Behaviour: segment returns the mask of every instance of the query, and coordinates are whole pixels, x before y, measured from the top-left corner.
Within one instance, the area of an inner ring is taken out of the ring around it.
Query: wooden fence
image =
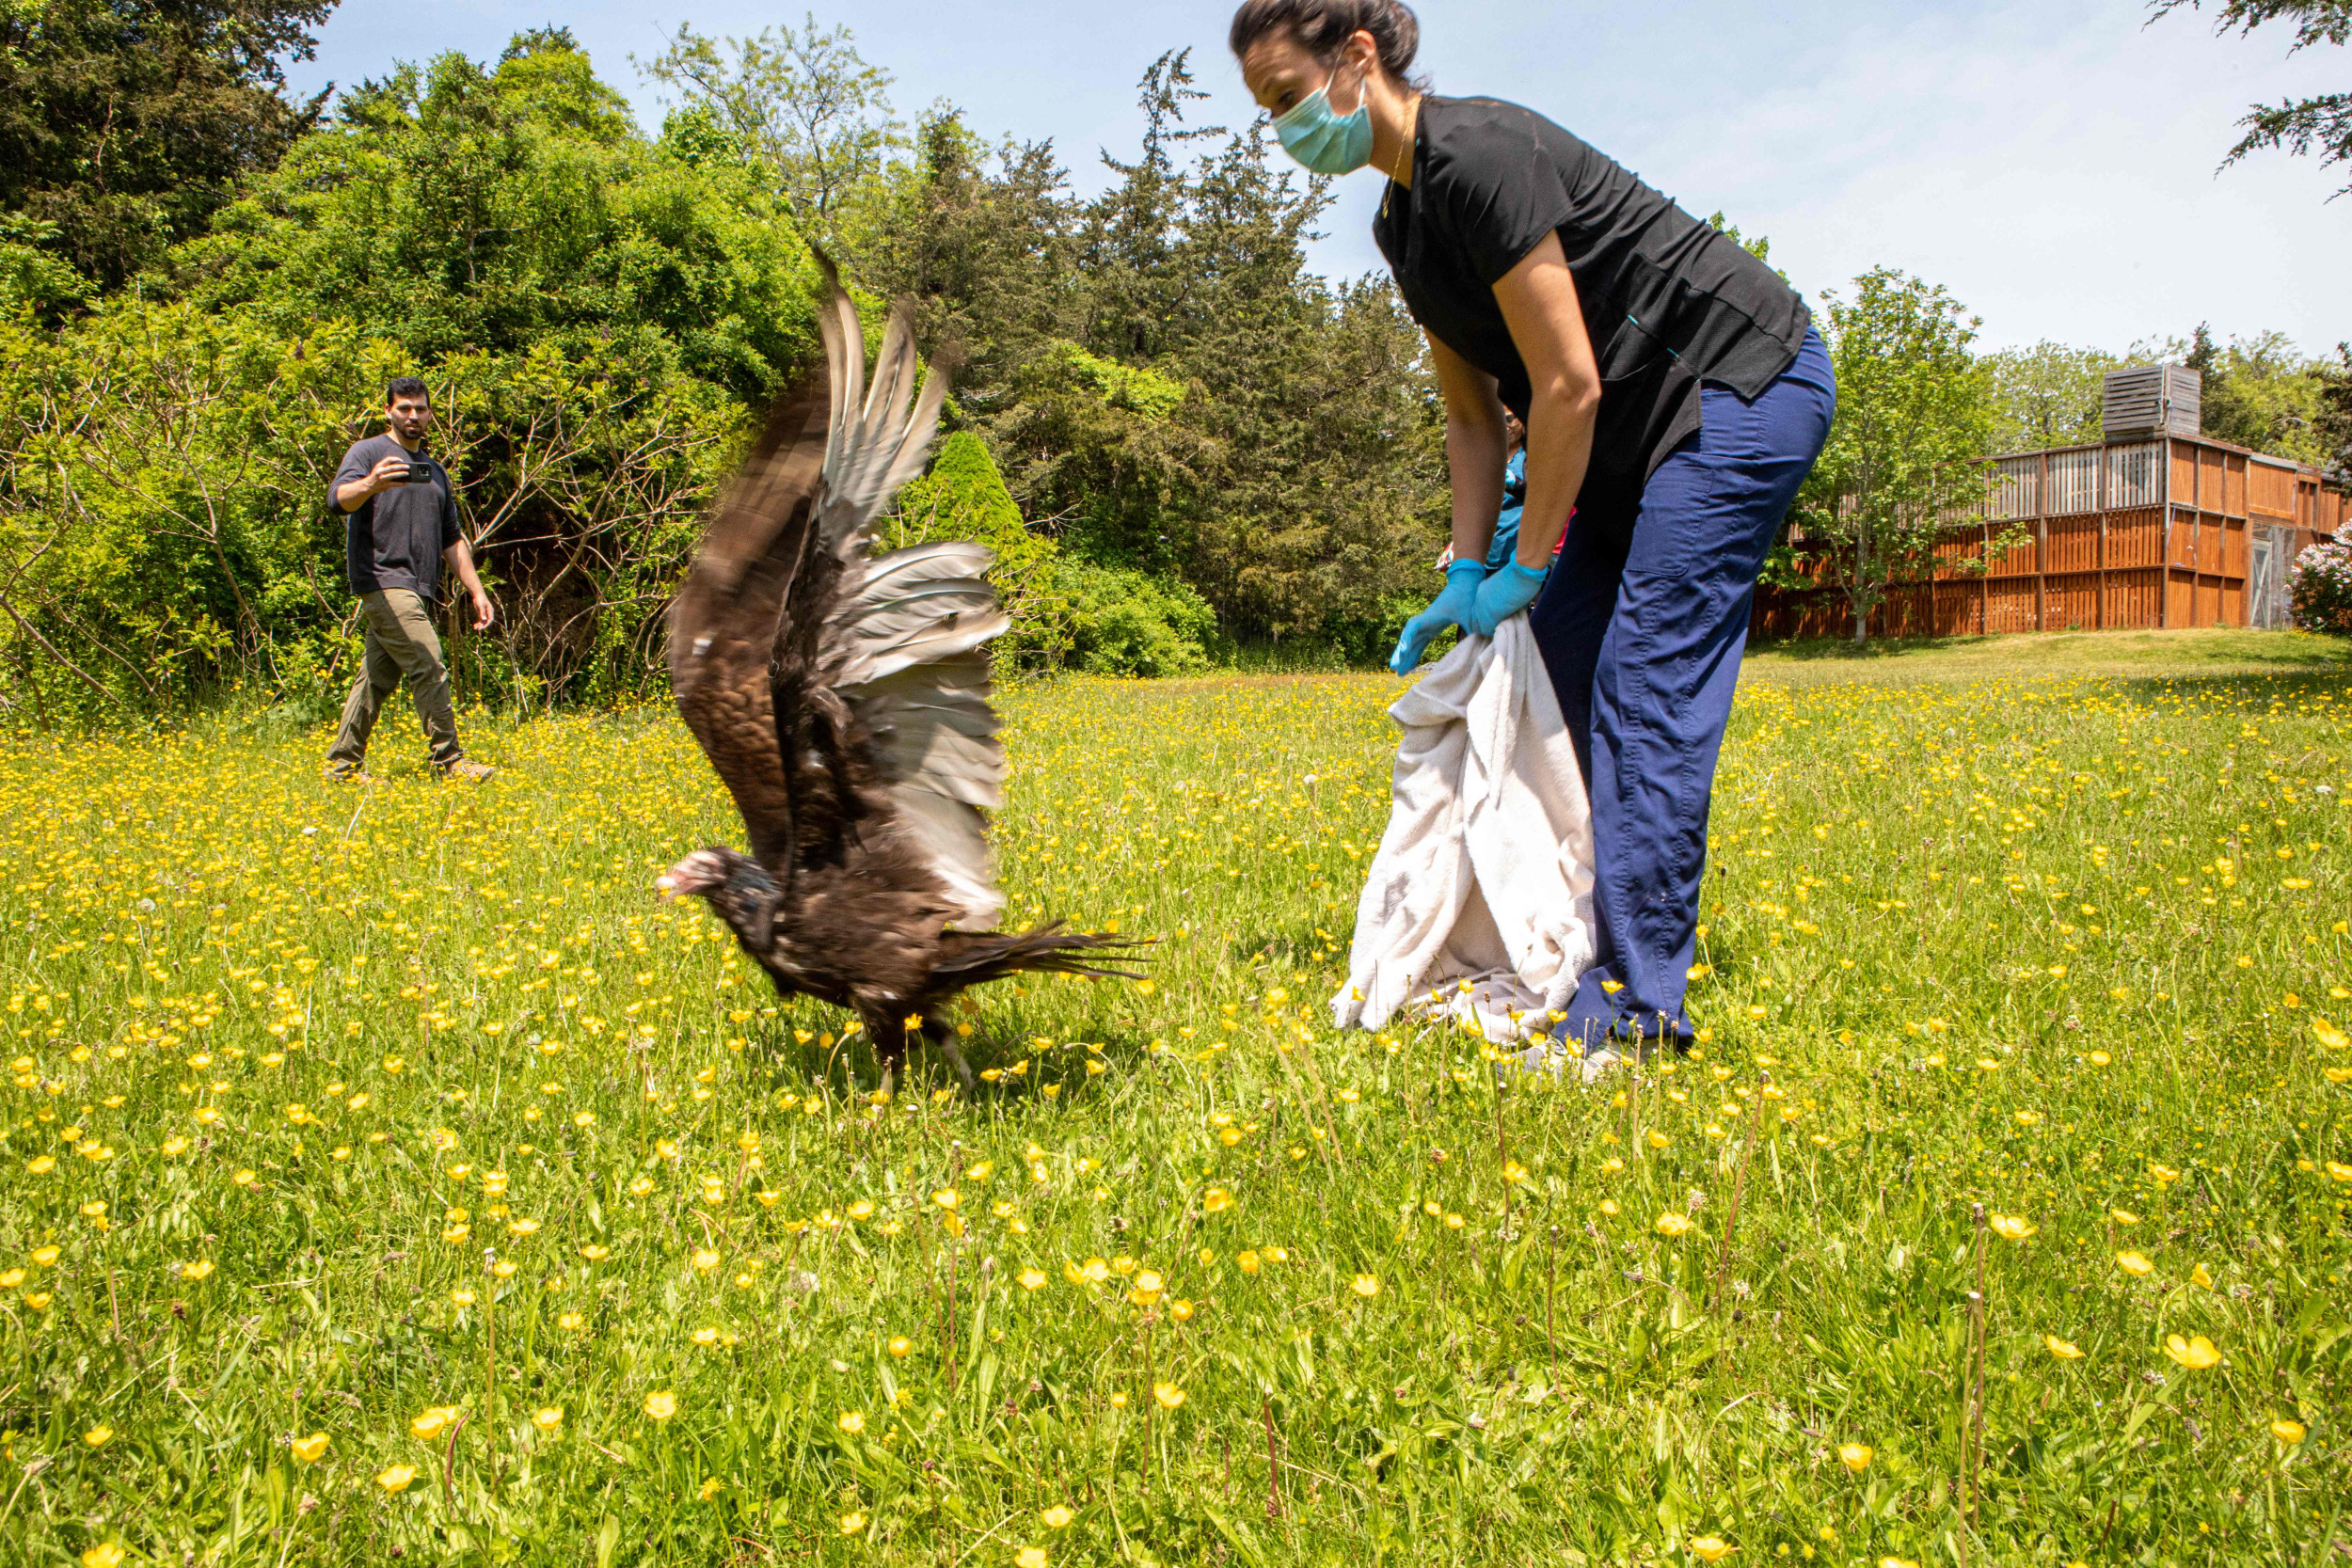
[[[1899,584],[1869,618],[1873,636],[1965,635],[2032,631],[2287,625],[2287,584],[2296,554],[2352,518],[2352,504],[2307,466],[2210,440],[2171,436],[2015,454],[1990,460],[1994,480],[1985,501],[1956,517],[1936,548],[1942,564],[1931,579]],[[1750,633],[1756,640],[1851,636],[1851,617],[1843,595],[1829,588],[1795,591],[1758,590]],[[1981,575],[1965,565],[1984,559],[1994,541],[2022,528],[2026,543],[1999,552]],[[1807,572],[1817,581],[1827,581],[1826,562]],[[1803,562],[1806,540],[1791,534]]]

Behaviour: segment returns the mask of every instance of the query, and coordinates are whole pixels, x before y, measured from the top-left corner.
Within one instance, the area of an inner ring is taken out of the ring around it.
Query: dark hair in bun
[[[1327,65],[1335,60],[1343,44],[1358,31],[1369,33],[1375,41],[1379,62],[1386,75],[1417,90],[1426,90],[1426,80],[1410,74],[1418,52],[1419,25],[1413,11],[1399,0],[1245,0],[1234,15],[1229,37],[1230,47],[1237,59],[1267,35],[1286,31],[1309,53]]]

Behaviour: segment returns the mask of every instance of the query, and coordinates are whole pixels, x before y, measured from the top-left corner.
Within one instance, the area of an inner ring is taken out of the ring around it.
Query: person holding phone
[[[480,782],[495,770],[466,757],[459,743],[444,657],[432,619],[444,562],[469,596],[473,629],[487,629],[495,615],[460,528],[448,472],[423,447],[433,412],[424,382],[404,375],[389,382],[386,396],[387,431],[354,444],[345,454],[329,487],[330,509],[345,520],[347,582],[359,600],[364,634],[364,666],[348,697],[326,768],[328,778],[367,782],[362,767],[370,736],[385,701],[405,677],[428,741],[430,763],[441,776]]]
[[[1570,1048],[1690,1040],[1685,989],[1692,962],[1712,782],[1740,665],[1756,581],[1777,528],[1827,438],[1836,400],[1833,368],[1804,302],[1771,267],[1564,128],[1529,108],[1486,97],[1439,97],[1413,75],[1420,26],[1401,0],[1246,0],[1232,20],[1229,45],[1286,151],[1320,176],[1372,169],[1385,183],[1374,234],[1427,342],[1446,411],[1454,540],[1446,589],[1404,628],[1391,667],[1407,673],[1446,626],[1491,637],[1505,619],[1526,612],[1591,798],[1598,951],[1555,1033]],[[1509,558],[1489,563],[1503,493],[1507,412],[1526,421],[1524,509]]]

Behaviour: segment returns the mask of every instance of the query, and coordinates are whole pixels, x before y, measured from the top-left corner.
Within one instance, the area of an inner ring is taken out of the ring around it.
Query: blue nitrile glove
[[[1526,610],[1534,601],[1548,575],[1548,570],[1529,569],[1514,560],[1487,577],[1480,586],[1473,605],[1462,623],[1466,630],[1476,636],[1493,637],[1502,621]]]
[[[1428,645],[1449,626],[1462,625],[1470,612],[1487,570],[1482,562],[1456,560],[1446,567],[1447,584],[1425,610],[1407,621],[1389,664],[1396,674],[1406,674],[1418,665]]]

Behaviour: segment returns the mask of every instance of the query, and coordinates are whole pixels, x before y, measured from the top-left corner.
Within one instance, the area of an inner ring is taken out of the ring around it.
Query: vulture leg
[[[923,1035],[954,1071],[967,1094],[977,1094],[977,1084],[976,1078],[961,1052],[955,1028],[945,1021],[927,1018],[923,1027]]]
[[[977,1082],[961,1050],[953,1025],[946,1021],[926,1016],[914,1031],[907,1027],[908,1004],[881,1001],[858,1003],[857,1010],[882,1071],[882,1088],[895,1091],[896,1076],[914,1043],[930,1044],[952,1069],[967,1093],[977,1093]]]
[[[897,1070],[906,1058],[910,1044],[904,1006],[892,1006],[886,1000],[869,1000],[861,998],[855,1004],[863,1027],[882,1071],[882,1085],[885,1088],[894,1087]]]

